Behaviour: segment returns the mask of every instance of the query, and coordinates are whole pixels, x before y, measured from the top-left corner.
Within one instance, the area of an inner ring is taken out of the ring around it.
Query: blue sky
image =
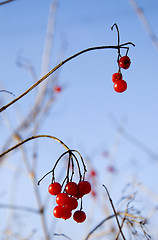
[[[157,153],[158,137],[158,123],[157,91],[158,87],[157,74],[158,52],[153,45],[147,33],[127,0],[116,1],[94,0],[79,1],[67,0],[59,0],[55,26],[55,33],[50,64],[50,69],[54,67],[59,60],[59,53],[62,60],[81,50],[95,46],[117,44],[117,35],[115,29],[111,31],[111,27],[114,23],[118,24],[122,43],[132,41],[137,47],[130,47],[129,55],[132,64],[128,70],[122,70],[123,78],[127,81],[128,87],[127,92],[120,94],[114,92],[111,77],[113,73],[117,71],[117,50],[101,50],[87,53],[65,64],[58,73],[59,77],[58,82],[63,88],[62,93],[58,95],[47,118],[41,125],[39,133],[50,134],[60,138],[71,148],[78,149],[84,157],[89,157],[92,163],[99,173],[99,182],[106,184],[108,180],[108,175],[106,175],[105,166],[111,162],[110,156],[106,161],[101,154],[104,150],[109,151],[113,146],[119,124],[123,123],[126,131]],[[0,7],[0,89],[5,89],[14,93],[16,97],[32,85],[33,81],[27,70],[19,67],[16,63],[20,56],[29,60],[34,67],[38,80],[41,75],[41,62],[45,40],[50,1],[34,0],[18,0]],[[126,182],[133,175],[158,194],[156,185],[157,179],[157,164],[145,153],[131,142],[123,135],[120,142],[114,162],[119,172],[119,186],[117,183],[118,175],[114,176],[112,192],[114,199],[117,199]],[[34,98],[34,90],[17,103],[6,110],[14,130],[19,120],[19,116],[25,116],[29,110]],[[45,143],[41,153],[38,165],[39,177],[51,168],[52,164],[49,160],[52,153],[57,157],[60,151],[57,144],[52,144]],[[143,0],[141,6],[150,24],[157,35],[158,21],[158,4],[156,0],[151,1]],[[10,132],[1,118],[0,131],[4,141],[8,138]],[[13,99],[12,95],[1,93],[4,105]],[[65,50],[61,51],[63,44],[65,44]],[[8,172],[7,166],[3,171]],[[5,111],[1,115],[5,118]],[[1,168],[1,174],[5,175]],[[2,141],[0,146],[4,147]],[[44,191],[43,186],[40,191]],[[122,51],[122,55],[126,54]]]

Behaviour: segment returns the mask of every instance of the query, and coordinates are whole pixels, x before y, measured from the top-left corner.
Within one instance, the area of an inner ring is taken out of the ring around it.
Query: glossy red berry
[[[74,182],[68,182],[66,185],[65,189],[67,194],[74,196],[76,193],[77,195],[78,189],[78,185]]]
[[[119,66],[124,69],[128,69],[131,63],[130,58],[128,56],[124,56],[120,58],[119,62]]]
[[[53,213],[56,218],[61,218],[63,216],[65,209],[64,211],[64,207],[60,206],[56,206],[54,209]]]
[[[119,72],[115,73],[112,75],[112,81],[114,84],[117,80],[122,79],[122,74]]]
[[[91,184],[87,181],[81,181],[80,183],[79,181],[78,188],[80,193],[84,195],[89,193],[91,190]]]
[[[75,212],[74,211],[73,218],[77,223],[81,223],[85,221],[86,219],[86,215],[84,211],[79,210]]]
[[[56,195],[61,192],[62,187],[61,187],[60,183],[56,182],[53,182],[55,183],[50,184],[48,188],[48,192],[52,195]]]
[[[114,85],[114,90],[119,93],[120,93],[124,92],[127,88],[127,83],[123,80],[117,80]]]
[[[64,211],[61,217],[61,218],[65,220],[69,219],[72,215],[71,209],[70,208],[66,206],[67,207],[63,207],[64,209]]]
[[[68,197],[67,193],[60,193],[58,194],[57,194],[56,198],[56,202],[58,205],[65,206],[67,205],[69,200],[69,195]]]
[[[67,205],[71,210],[73,210],[77,208],[78,207],[78,203],[77,199],[73,197],[69,197],[69,199]]]

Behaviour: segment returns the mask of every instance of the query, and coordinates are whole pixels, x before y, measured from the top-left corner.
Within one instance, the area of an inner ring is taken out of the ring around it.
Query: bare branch
[[[102,186],[104,187],[106,191],[110,202],[115,215],[116,220],[121,234],[124,240],[126,240],[126,239],[123,233],[118,219],[116,210],[115,209],[113,202],[108,191],[107,187],[104,185]]]
[[[3,4],[9,3],[13,1],[16,1],[14,0],[8,0],[6,1],[0,2],[0,5],[5,5]]]
[[[118,49],[118,46],[99,46],[97,47],[93,47],[85,49],[73,55],[61,62],[56,66],[40,79],[28,89],[12,101],[9,103],[5,105],[1,108],[0,107],[0,112],[4,111],[5,110],[10,106],[19,100],[31,91],[46,79],[53,73],[63,65],[69,61],[84,53],[91,51],[105,49]],[[135,45],[130,42],[124,44],[119,46],[119,48],[126,48],[128,47],[123,47],[128,44],[132,44],[133,46]]]

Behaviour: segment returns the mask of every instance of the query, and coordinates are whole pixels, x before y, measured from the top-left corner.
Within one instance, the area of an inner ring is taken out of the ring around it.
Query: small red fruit
[[[87,181],[81,181],[81,183],[80,181],[78,185],[79,193],[80,193],[84,195],[89,193],[91,190],[91,184]]]
[[[56,198],[56,202],[58,205],[65,206],[67,205],[69,200],[69,195],[68,197],[67,193],[60,193],[58,194],[57,194]]]
[[[67,194],[75,196],[73,195],[77,194],[78,190],[78,185],[74,182],[68,182],[66,185],[65,189]]]
[[[63,207],[64,209],[64,211],[61,218],[65,220],[69,219],[72,215],[71,209],[70,208],[66,206],[67,207]]]
[[[59,86],[55,86],[54,88],[54,92],[58,93],[62,91],[62,88]]]
[[[73,197],[69,197],[69,199],[67,205],[71,210],[73,210],[77,208],[78,207],[78,203],[77,199]]]
[[[119,62],[119,66],[124,69],[128,69],[131,63],[130,58],[128,56],[124,56],[120,58]]]
[[[117,80],[114,85],[114,90],[119,93],[120,93],[124,92],[127,88],[127,83],[123,80]]]
[[[65,209],[64,211],[64,207],[60,206],[56,206],[54,209],[53,213],[56,218],[61,218],[63,216]]]
[[[85,221],[86,219],[86,215],[84,211],[79,210],[77,211],[73,214],[73,218],[77,223],[81,223]]]
[[[61,187],[60,183],[56,182],[53,182],[55,183],[50,184],[48,188],[48,192],[52,195],[56,195],[61,192],[62,187]]]
[[[73,197],[75,197],[77,199],[82,198],[84,194],[78,191],[77,194],[73,195]]]
[[[112,81],[114,84],[117,80],[121,79],[122,81],[122,74],[119,72],[115,73],[112,75]]]
[[[97,174],[95,170],[91,170],[90,175],[91,177],[95,177]]]
[[[97,195],[96,191],[92,190],[91,193],[94,198],[97,196]]]

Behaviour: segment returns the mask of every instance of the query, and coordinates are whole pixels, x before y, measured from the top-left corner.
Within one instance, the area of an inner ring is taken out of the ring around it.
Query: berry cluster
[[[78,199],[91,192],[91,184],[87,181],[82,181],[77,184],[77,183],[70,181],[72,182],[68,182],[65,187],[64,192],[61,192],[62,188],[61,184],[57,182],[52,183],[48,188],[48,192],[52,195],[55,195],[56,197],[56,201],[57,205],[54,209],[53,213],[56,218],[69,219],[72,215],[72,210],[75,210],[78,206]],[[80,210],[75,211],[73,214],[73,218],[77,223],[81,223],[85,221],[86,220],[86,216],[85,212],[80,209]]]
[[[127,84],[125,80],[124,81],[121,73],[120,68],[127,69],[128,69],[131,63],[130,59],[127,55],[125,56],[124,56],[120,58],[118,63],[119,65],[119,70],[118,72],[113,74],[112,76],[112,80],[114,84],[114,90],[119,93],[120,93],[124,92],[127,88]]]
[[[88,194],[91,190],[91,186],[90,182],[85,180],[85,174],[87,171],[86,166],[80,153],[76,150],[70,150],[69,148],[69,150],[63,153],[57,160],[52,170],[45,174],[38,182],[38,185],[48,174],[52,173],[52,179],[51,183],[48,188],[48,192],[52,195],[56,196],[56,201],[57,205],[54,209],[53,213],[56,218],[67,219],[69,219],[72,215],[72,211],[78,208],[78,200],[80,199],[81,204],[79,210],[75,211],[73,214],[73,218],[77,223],[81,223],[85,221],[86,219],[86,215],[84,211],[82,211],[82,200],[83,196]],[[57,166],[60,161],[66,154],[69,154],[67,168],[66,176],[61,184],[55,180],[55,170]],[[77,176],[79,176],[78,185],[74,180],[73,182],[73,177],[75,173],[76,168],[78,169],[78,173]],[[80,158],[80,161],[79,160],[75,153],[77,153]],[[83,168],[80,167],[80,163],[81,161],[82,167]],[[76,162],[76,166],[75,167],[74,162]],[[81,170],[81,169],[83,170],[83,175]]]

